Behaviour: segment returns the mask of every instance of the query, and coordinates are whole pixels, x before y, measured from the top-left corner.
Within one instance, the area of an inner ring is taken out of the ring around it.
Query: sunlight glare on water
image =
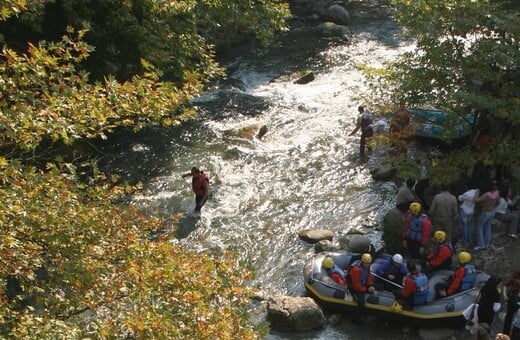
[[[199,121],[172,143],[171,174],[157,178],[148,186],[145,194],[137,198],[137,202],[148,202],[153,210],[167,216],[180,212],[187,215],[180,221],[185,231],[177,242],[199,251],[211,250],[215,251],[232,250],[255,269],[256,277],[253,283],[269,295],[282,294],[300,296],[305,294],[302,277],[303,266],[314,252],[314,246],[299,240],[297,233],[304,229],[330,229],[340,236],[363,225],[378,225],[385,212],[394,205],[396,189],[394,183],[374,182],[367,168],[358,164],[359,136],[347,136],[353,129],[361,94],[366,88],[362,74],[356,67],[356,63],[365,62],[375,64],[394,57],[409,45],[393,45],[384,40],[388,34],[390,41],[397,28],[382,26],[370,32],[358,31],[352,44],[330,47],[320,53],[322,69],[315,70],[315,81],[302,85],[295,84],[293,78],[272,77],[285,69],[282,61],[275,70],[276,60],[269,60],[269,71],[263,71],[258,59],[249,61],[245,59],[232,77],[241,80],[247,89],[206,93],[198,102],[206,104],[206,112]],[[180,177],[193,166],[198,166],[209,173],[211,185],[211,195],[199,219],[189,217],[194,201],[190,180]],[[269,103],[266,109],[255,115],[245,115],[237,103],[238,98],[262,98]],[[345,333],[330,328],[320,333],[309,335],[308,339],[345,339]],[[259,127],[264,125],[269,130],[260,141],[254,137]],[[210,105],[214,100],[230,95],[226,106]],[[272,339],[287,339],[282,337],[272,334]],[[373,39],[380,34],[380,40]]]

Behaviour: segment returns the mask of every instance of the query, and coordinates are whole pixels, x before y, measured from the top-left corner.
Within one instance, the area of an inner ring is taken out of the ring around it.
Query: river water
[[[411,45],[402,39],[399,27],[387,18],[365,24],[354,24],[350,41],[319,38],[302,31],[293,31],[280,38],[277,45],[260,55],[246,54],[229,61],[234,87],[230,85],[215,87],[196,100],[201,115],[182,128],[171,130],[154,129],[120,143],[128,146],[124,164],[115,163],[110,166],[142,175],[146,180],[145,194],[134,199],[152,212],[166,217],[182,213],[181,226],[175,241],[198,251],[235,251],[240,259],[255,269],[256,277],[252,284],[270,295],[281,294],[296,296],[306,295],[301,272],[305,263],[314,253],[313,245],[301,241],[296,234],[303,229],[321,228],[333,230],[338,237],[364,224],[377,225],[388,210],[394,205],[396,190],[394,183],[373,181],[366,166],[358,162],[359,136],[347,136],[354,127],[357,110],[366,87],[362,73],[355,67],[359,63],[376,65],[393,58]],[[308,334],[269,334],[271,339],[369,339],[400,338],[400,330],[385,327],[380,330],[343,323],[343,326],[328,326],[324,331]],[[210,174],[211,194],[199,220],[191,216],[194,202],[190,179],[180,177],[194,166],[198,166]],[[316,80],[304,85],[295,84],[296,72],[312,69]],[[262,124],[269,129],[260,141],[253,136]]]

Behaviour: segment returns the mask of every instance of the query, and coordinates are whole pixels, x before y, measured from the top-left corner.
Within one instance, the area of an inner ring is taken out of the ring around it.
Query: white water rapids
[[[150,210],[166,217],[179,212],[188,214],[182,219],[183,229],[177,242],[199,251],[213,251],[232,250],[255,270],[256,276],[252,284],[270,295],[279,294],[298,296],[305,295],[302,272],[305,263],[314,254],[314,246],[300,240],[297,235],[299,230],[316,228],[333,230],[338,237],[363,224],[376,225],[395,203],[396,186],[389,182],[374,182],[365,166],[358,164],[359,135],[350,137],[363,93],[367,90],[362,73],[355,67],[359,63],[374,65],[391,59],[409,47],[410,43],[401,39],[400,28],[388,20],[353,27],[352,42],[326,44],[312,53],[305,49],[313,43],[303,33],[281,40],[278,50],[265,53],[262,57],[241,56],[231,77],[243,82],[243,89],[216,89],[208,92],[196,101],[203,109],[200,117],[182,130],[180,135],[163,143],[160,155],[143,141],[131,147],[143,164],[126,164],[126,167],[142,167],[158,158],[168,165],[146,187],[145,195],[136,197],[136,201],[148,205]],[[270,334],[271,339],[371,339],[400,338],[400,330],[386,327],[380,330],[345,324],[310,334]],[[198,166],[209,173],[212,194],[203,209],[200,221],[188,216],[195,204],[190,181],[180,176],[193,166]],[[305,85],[296,85],[290,71],[308,69],[315,73],[316,79]],[[248,129],[255,130],[262,125],[267,125],[268,133],[260,140],[240,132]]]

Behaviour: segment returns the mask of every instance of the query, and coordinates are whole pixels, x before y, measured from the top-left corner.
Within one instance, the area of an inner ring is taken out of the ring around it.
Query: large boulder
[[[377,256],[385,252],[385,245],[380,238],[380,236],[374,233],[369,234],[350,234],[345,237],[338,238],[338,241],[340,248],[351,252],[360,253],[369,253],[373,255],[373,256]]]
[[[395,175],[396,170],[392,167],[388,165],[384,165],[371,169],[370,171],[372,178],[376,181],[387,181],[392,179]]]
[[[277,296],[270,299],[268,305],[268,317],[272,329],[284,332],[306,332],[314,330],[318,330],[323,328],[326,320],[322,310],[312,298],[308,297],[299,297]]]
[[[319,229],[305,229],[307,230],[303,230],[298,233],[299,237],[304,241],[311,243],[316,243],[322,240],[327,240],[332,241],[334,234],[334,232],[329,230]]]
[[[349,12],[343,7],[337,4],[330,5],[332,6],[326,8],[322,13],[322,17],[325,21],[329,21],[339,25],[343,25],[345,26],[349,25],[349,24],[351,20]]]
[[[339,251],[340,249],[339,245],[334,244],[334,243],[329,240],[321,240],[314,245],[314,250],[315,248],[316,253],[327,251],[330,252]]]

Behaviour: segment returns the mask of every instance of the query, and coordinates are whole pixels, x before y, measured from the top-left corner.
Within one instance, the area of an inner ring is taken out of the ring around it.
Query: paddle
[[[371,271],[371,275],[382,280],[395,286],[399,288],[403,288],[403,286],[396,283],[392,281],[378,275],[372,272]]]

